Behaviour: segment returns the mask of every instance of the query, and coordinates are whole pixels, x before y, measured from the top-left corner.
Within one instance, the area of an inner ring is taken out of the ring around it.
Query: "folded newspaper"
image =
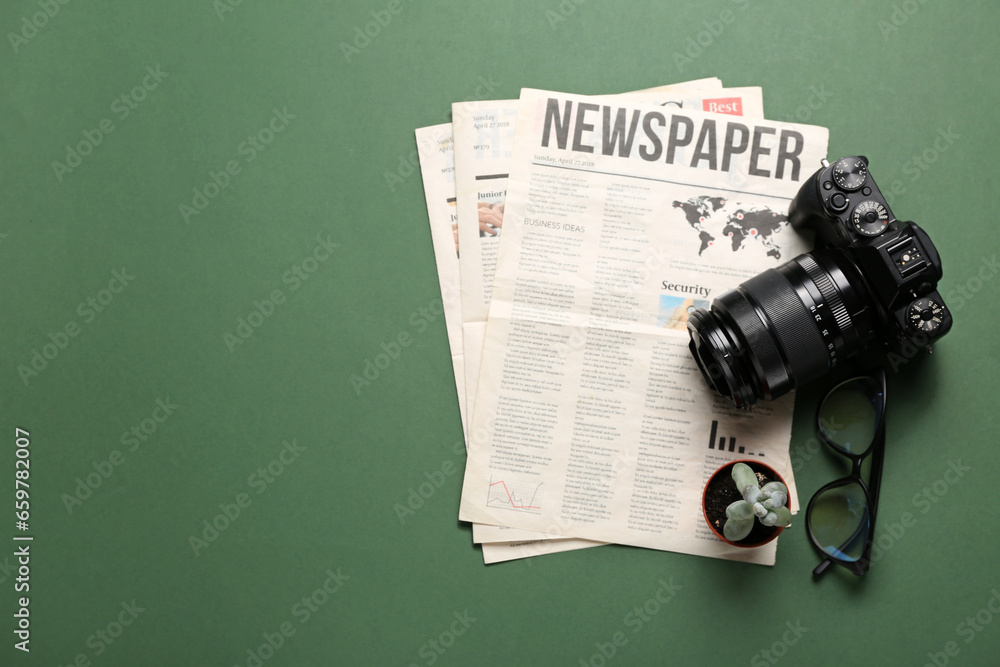
[[[798,505],[788,453],[793,399],[791,395],[748,414],[737,413],[706,387],[687,349],[686,314],[740,281],[808,249],[786,221],[787,204],[827,152],[828,131],[823,128],[762,120],[761,89],[723,89],[716,79],[614,96],[590,97],[525,89],[518,101],[469,103],[453,107],[453,123],[417,130],[417,140],[468,456],[459,519],[471,522],[487,563],[598,545],[610,542],[773,565],[777,542],[753,550],[722,544],[707,528],[701,514],[701,492],[709,473],[733,458],[760,457],[788,480],[793,507]],[[708,446],[720,433],[740,448],[731,454]]]

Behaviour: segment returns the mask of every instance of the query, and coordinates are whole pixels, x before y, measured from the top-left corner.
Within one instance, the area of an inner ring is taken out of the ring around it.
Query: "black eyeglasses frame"
[[[813,571],[814,577],[822,576],[832,562],[842,566],[858,576],[863,576],[870,566],[883,464],[885,443],[885,427],[887,404],[887,383],[884,369],[879,368],[873,371],[848,378],[838,383],[825,393],[817,409],[816,425],[820,439],[836,453],[849,459],[853,465],[850,474],[824,485],[812,496],[806,510],[806,529],[814,548],[825,558]],[[814,503],[826,490],[856,482],[864,492],[868,507],[869,519],[866,541],[861,557],[857,560],[841,559],[824,549],[813,533],[810,519]],[[850,454],[835,445],[825,436],[822,426],[821,412],[826,399],[844,385],[852,381],[872,379],[881,390],[881,407],[872,441],[864,451],[858,454]],[[869,483],[865,483],[861,475],[862,464],[868,456],[873,456],[869,476]]]

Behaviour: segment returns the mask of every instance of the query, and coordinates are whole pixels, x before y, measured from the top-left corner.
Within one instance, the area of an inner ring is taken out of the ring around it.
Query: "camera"
[[[731,399],[739,409],[750,409],[761,398],[771,400],[822,376],[862,350],[876,348],[888,354],[914,355],[919,348],[926,348],[949,331],[953,320],[936,287],[942,276],[940,256],[927,234],[916,223],[897,220],[868,170],[868,158],[853,155],[824,165],[804,184],[789,206],[789,222],[795,230],[815,232],[816,249],[753,277],[716,298],[709,309],[697,309],[689,318],[690,349],[708,385]]]

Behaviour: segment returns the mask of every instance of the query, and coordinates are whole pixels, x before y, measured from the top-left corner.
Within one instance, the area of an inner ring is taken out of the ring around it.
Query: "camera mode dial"
[[[832,175],[833,179],[840,188],[847,191],[854,191],[860,189],[865,183],[867,179],[868,173],[867,163],[859,157],[846,157],[837,161],[832,168]]]
[[[877,236],[885,230],[889,222],[889,215],[887,209],[879,203],[873,200],[866,200],[859,204],[854,210],[852,216],[853,225],[856,231],[863,235],[871,237]]]
[[[936,332],[945,320],[946,310],[943,305],[929,298],[918,298],[910,304],[907,314],[907,322],[912,329],[929,334]]]

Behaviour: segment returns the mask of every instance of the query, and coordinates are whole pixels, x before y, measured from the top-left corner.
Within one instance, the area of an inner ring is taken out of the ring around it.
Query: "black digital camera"
[[[844,157],[831,165],[825,161],[814,177],[806,181],[790,205],[789,220],[794,229],[815,231],[817,249],[759,274],[713,300],[710,310],[698,309],[689,317],[690,348],[708,384],[741,408],[750,409],[759,398],[772,399],[821,376],[861,350],[877,346],[889,354],[913,356],[919,348],[927,347],[949,331],[953,320],[936,287],[943,274],[939,255],[927,234],[913,222],[898,221],[868,171],[868,159],[863,157]]]

